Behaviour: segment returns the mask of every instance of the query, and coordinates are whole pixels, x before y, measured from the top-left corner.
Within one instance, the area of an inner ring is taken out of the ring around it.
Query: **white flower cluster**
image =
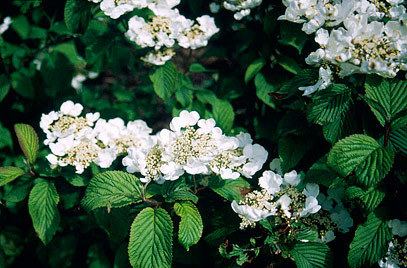
[[[122,161],[123,165],[127,167],[127,171],[131,173],[136,172],[140,172],[144,177],[141,181],[148,182],[153,180],[159,183],[169,180],[176,180],[185,173],[193,175],[201,174],[205,175],[214,174],[218,174],[224,179],[236,179],[241,176],[249,178],[261,169],[267,158],[268,154],[266,150],[261,146],[257,144],[253,144],[250,135],[246,133],[241,133],[235,137],[231,137],[224,135],[213,119],[201,119],[197,112],[182,111],[178,117],[174,117],[170,124],[170,129],[164,129],[157,133],[153,138],[153,142],[147,147],[136,147],[128,149],[128,154]]]
[[[234,13],[234,17],[236,20],[240,20],[246,16],[250,14],[252,8],[254,8],[258,6],[262,3],[262,0],[227,0],[223,2],[223,5],[225,9],[235,12]]]
[[[319,195],[319,185],[312,183],[306,184],[303,190],[298,187],[301,181],[301,177],[294,171],[287,173],[282,176],[272,171],[268,170],[263,173],[259,180],[260,191],[256,190],[247,194],[243,200],[239,202],[233,201],[231,205],[233,210],[238,214],[242,220],[241,225],[241,229],[255,226],[256,222],[271,216],[282,218],[284,222],[290,223],[298,219],[317,213],[321,208],[316,197]]]
[[[182,111],[178,117],[174,117],[170,124],[170,129],[163,129],[155,135],[151,135],[152,131],[143,120],[130,121],[126,124],[122,119],[118,118],[107,120],[100,118],[99,113],[91,113],[81,116],[84,106],[68,101],[62,104],[59,111],[53,111],[42,116],[40,126],[48,137],[43,143],[49,146],[52,153],[46,157],[52,166],[65,166],[70,165],[76,168],[77,173],[81,173],[92,163],[107,169],[119,155],[124,155],[122,162],[129,173],[140,172],[143,176],[142,181],[147,183],[153,180],[159,183],[169,180],[175,180],[185,173],[193,175],[200,174],[207,175],[216,174],[225,179],[236,179],[241,176],[249,178],[261,169],[267,159],[268,153],[262,146],[255,144],[248,133],[241,133],[234,137],[224,135],[213,119],[201,119],[197,112]]]
[[[122,15],[135,9],[144,8],[149,8],[154,15],[147,19],[137,16],[133,16],[128,22],[128,30],[125,35],[142,48],[151,48],[154,49],[141,59],[151,64],[158,65],[162,65],[169,60],[175,55],[174,48],[176,44],[183,48],[197,49],[206,46],[210,38],[219,31],[213,18],[207,15],[200,16],[194,21],[186,18],[174,7],[180,4],[180,0],[88,0],[95,2],[100,2],[100,8],[107,15],[114,19],[116,19]]]
[[[6,31],[7,31],[12,22],[11,18],[9,17],[5,17],[2,24],[0,24],[0,35],[1,35]]]
[[[107,121],[100,118],[100,113],[91,113],[81,116],[83,108],[82,104],[76,104],[71,101],[66,101],[61,106],[59,111],[53,111],[48,114],[43,114],[41,120],[40,125],[47,137],[43,144],[48,145],[52,153],[46,156],[52,167],[70,165],[75,167],[77,173],[82,173],[92,162],[103,168],[109,167],[119,154],[125,153],[129,147],[144,146],[149,143],[151,139],[150,134],[152,130],[147,125],[144,121],[138,120],[130,122],[126,125],[122,119],[118,118],[112,119]]]
[[[315,40],[321,47],[316,51],[311,53],[306,59],[307,64],[320,66],[320,79],[315,85],[299,88],[304,91],[304,95],[308,95],[320,89],[324,89],[330,84],[334,74],[344,77],[356,73],[375,74],[385,77],[394,77],[401,70],[407,70],[407,14],[404,0],[344,0],[340,1],[328,0],[282,0],[287,8],[285,14],[279,18],[303,24],[302,30],[308,34],[316,32]]]
[[[95,72],[88,72],[87,74],[83,74],[81,73],[77,74],[73,77],[71,81],[71,85],[74,89],[78,91],[82,89],[83,82],[85,82],[88,78],[91,79],[96,79],[99,74]],[[41,64],[40,62],[39,64]]]
[[[399,219],[395,219],[388,222],[388,225],[391,229],[393,235],[393,239],[389,244],[388,250],[386,255],[383,259],[379,261],[378,265],[382,268],[396,268],[407,267],[407,222],[398,220]]]

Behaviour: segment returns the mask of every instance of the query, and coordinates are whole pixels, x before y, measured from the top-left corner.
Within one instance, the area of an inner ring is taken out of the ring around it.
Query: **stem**
[[[163,202],[159,202],[157,201],[152,199],[144,198],[143,201],[156,207],[160,206],[162,203]]]

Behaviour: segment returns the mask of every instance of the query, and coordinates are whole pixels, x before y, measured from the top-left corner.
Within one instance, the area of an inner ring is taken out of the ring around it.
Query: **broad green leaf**
[[[348,255],[348,263],[351,268],[371,266],[378,262],[385,254],[388,248],[388,243],[392,236],[389,228],[386,221],[384,221],[379,218],[372,212],[368,217],[366,222],[362,225],[358,226],[353,240],[350,245],[350,249]]]
[[[378,189],[372,187],[366,191],[356,186],[350,186],[346,191],[348,197],[352,199],[355,199],[353,198],[359,199],[367,210],[372,211],[382,202],[385,196],[384,192]]]
[[[33,86],[31,78],[26,75],[25,73],[21,72],[13,72],[11,75],[12,82],[11,83],[13,90],[23,97],[31,99],[34,98],[35,94],[35,90]]]
[[[152,81],[154,90],[157,95],[163,100],[167,100],[180,88],[181,84],[181,74],[177,70],[174,64],[168,61],[166,64],[160,67],[150,76],[150,80]]]
[[[57,206],[59,202],[59,196],[56,189],[54,184],[45,180],[39,180],[37,184],[33,188],[30,193],[28,203],[29,213],[32,219],[34,228],[42,242],[46,244],[51,241],[52,238],[56,232],[59,225],[60,218]]]
[[[190,246],[196,244],[200,239],[202,235],[203,229],[203,224],[201,216],[197,208],[193,203],[189,202],[183,202],[179,203],[174,203],[174,209],[176,214],[182,218],[179,225],[178,236],[179,242],[184,246],[187,251],[189,251]]]
[[[308,112],[308,118],[309,120],[318,124],[323,125],[330,123],[341,118],[343,115],[349,108],[351,104],[351,91],[345,85],[339,84],[335,84],[327,89],[322,91],[314,98],[310,109]]]
[[[221,180],[217,178],[211,178],[209,185],[210,188],[219,195],[226,199],[230,201],[237,200],[241,200],[242,198],[242,193],[250,189],[250,185],[248,182],[241,178],[234,180]]]
[[[376,102],[380,105],[380,109],[372,105],[368,102],[373,112],[376,116],[380,123],[384,126],[386,122],[390,122],[394,119],[396,115],[402,111],[407,109],[407,81],[405,81],[394,79],[383,79],[369,76],[366,82],[365,86],[366,92],[366,96],[370,99]]]
[[[218,126],[222,128],[224,132],[228,133],[232,129],[235,116],[232,105],[227,101],[225,100],[218,100],[212,104],[213,106],[213,116]]]
[[[354,171],[359,182],[367,186],[372,186],[376,184],[387,175],[391,168],[393,163],[394,155],[393,151],[388,148],[384,148],[374,139],[368,136],[359,134],[355,134],[341,140],[334,145],[328,156],[328,164],[343,176],[347,176]]]
[[[0,123],[0,149],[2,149],[6,147],[13,148],[13,144],[12,137],[10,131],[1,124],[1,121]]]
[[[12,19],[12,26],[13,28],[22,39],[27,39],[29,36],[31,28],[30,24],[26,16],[24,16],[22,15]]]
[[[252,62],[248,67],[245,73],[244,81],[247,83],[254,78],[257,73],[264,67],[266,63],[264,59],[263,58],[259,58]]]
[[[302,71],[303,70],[296,61],[292,57],[284,56],[286,55],[281,55],[277,57],[277,63],[283,68],[289,72],[296,75],[300,74]],[[302,85],[297,85],[300,86]]]
[[[306,243],[297,243],[290,252],[291,257],[293,258],[298,268],[326,268],[332,266],[332,259],[329,247],[326,244],[314,242],[310,242]]]
[[[171,267],[172,258],[173,230],[173,224],[170,216],[163,208],[156,208],[154,209],[149,207],[141,211],[137,216],[131,225],[129,245],[128,248],[129,259],[132,266],[139,268],[160,268]]]
[[[340,116],[340,117],[331,122],[324,125],[323,126],[323,132],[325,139],[331,143],[334,143],[341,139],[347,137],[345,136],[351,135],[354,129],[355,129],[354,116],[348,111]]]
[[[296,240],[301,241],[307,240],[307,242],[318,242],[319,238],[319,235],[317,230],[309,229],[301,229],[295,236]]]
[[[270,95],[269,94],[273,92],[277,91],[277,88],[268,82],[262,73],[258,73],[255,77],[254,83],[255,83],[257,97],[261,100],[266,104],[272,108],[275,108],[275,104],[272,100]]]
[[[92,210],[100,207],[115,208],[122,207],[134,203],[142,202],[143,188],[141,183],[137,177],[128,173],[120,171],[109,171],[97,174],[94,178],[92,178],[87,188],[85,196],[81,204],[88,210]]]
[[[0,167],[0,186],[3,186],[8,183],[25,174],[25,171],[17,167],[10,166],[6,166],[4,167]]]
[[[174,93],[178,102],[184,107],[186,107],[190,105],[192,101],[193,97],[193,93],[192,90],[191,90],[186,87],[182,87]]]
[[[29,164],[33,164],[35,161],[38,155],[39,145],[39,139],[34,129],[30,125],[24,124],[16,124],[14,127],[18,140],[20,146]]]
[[[297,75],[283,83],[280,88],[278,92],[282,94],[286,94],[290,95],[298,93],[298,88],[302,86],[307,86],[313,84],[317,81],[318,77],[318,72],[314,69],[305,69],[300,71]]]
[[[64,20],[66,25],[69,30],[75,33],[78,32],[84,32],[88,25],[91,18],[91,9],[92,5],[89,1],[75,0],[67,0],[64,10]]]

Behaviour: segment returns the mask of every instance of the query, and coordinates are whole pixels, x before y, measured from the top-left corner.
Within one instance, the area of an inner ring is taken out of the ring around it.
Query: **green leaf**
[[[85,196],[81,204],[88,210],[92,210],[100,207],[115,208],[122,207],[134,203],[142,202],[143,188],[141,183],[137,177],[128,173],[120,171],[109,171],[97,174],[94,178],[92,178],[87,188]]]
[[[8,183],[25,174],[25,171],[17,167],[10,166],[6,166],[4,167],[0,167],[0,186],[3,186]]]
[[[39,140],[38,136],[35,131],[30,125],[24,124],[16,124],[14,127],[18,140],[20,146],[29,164],[33,164],[35,161],[38,155],[39,145]]]
[[[307,243],[297,243],[291,251],[290,253],[296,264],[298,268],[316,268],[320,267],[321,268],[332,267],[332,260],[329,248],[326,244],[314,242],[309,242]]]
[[[347,136],[352,134],[353,130],[355,129],[354,125],[354,117],[350,112],[346,112],[332,122],[323,125],[323,132],[325,139],[331,143],[334,143],[343,138]]]
[[[292,58],[284,55],[281,55],[277,57],[277,63],[286,70],[291,73],[297,75],[301,73],[303,69],[302,69],[296,61]],[[298,87],[300,86],[299,84]]]
[[[203,224],[201,216],[197,208],[193,203],[189,202],[184,202],[180,203],[174,203],[174,209],[176,214],[182,218],[179,225],[178,238],[180,243],[184,246],[187,251],[189,251],[190,246],[196,244],[200,239],[202,235],[203,229]]]
[[[180,88],[182,75],[178,72],[174,64],[168,61],[166,64],[160,67],[150,76],[150,80],[152,81],[154,90],[157,95],[163,100],[167,100]]]
[[[317,81],[318,77],[318,72],[314,69],[303,69],[295,76],[291,79],[288,80],[282,84],[278,92],[282,94],[289,94],[289,95],[298,93],[298,88],[302,86],[306,86],[312,84],[313,84]]]
[[[300,54],[304,46],[307,41],[307,34],[306,34],[302,31],[300,26],[287,22],[283,22],[280,28],[280,39],[277,41],[282,44],[291,46],[297,49],[297,50]]]
[[[308,119],[313,122],[322,125],[332,122],[341,118],[344,113],[348,110],[351,104],[351,91],[345,85],[339,84],[335,84],[327,89],[322,91],[314,98],[310,109],[308,113]]]
[[[285,173],[289,171],[296,166],[306,153],[312,146],[312,140],[309,139],[309,137],[301,136],[287,135],[287,136],[280,138],[278,144],[278,150],[280,157],[282,161],[281,166]]]
[[[273,92],[277,91],[277,88],[268,82],[262,73],[258,73],[255,77],[254,83],[255,83],[257,97],[261,100],[266,104],[272,108],[275,108],[275,104],[272,100],[270,95],[269,94]]]
[[[21,72],[13,72],[11,75],[12,80],[12,84],[13,90],[23,97],[31,99],[34,98],[35,94],[35,90],[32,83],[31,78],[29,77],[25,74]]]
[[[384,148],[375,140],[367,135],[355,134],[341,140],[334,145],[328,156],[328,164],[340,174],[343,176],[348,176],[353,170],[359,182],[367,186],[373,186],[386,176],[392,166],[394,158],[394,152],[388,148]]]
[[[366,94],[367,97],[377,103],[381,108],[376,107],[369,102],[368,103],[372,111],[376,116],[383,127],[386,122],[391,122],[395,117],[399,113],[407,109],[407,81],[405,81],[394,79],[383,79],[376,77],[369,76],[365,84]]]
[[[259,58],[252,62],[248,67],[245,73],[244,81],[247,83],[252,79],[253,79],[258,72],[264,67],[266,63],[264,59],[263,58]]]
[[[384,256],[388,248],[388,243],[392,236],[389,228],[386,221],[384,221],[379,218],[372,212],[368,217],[366,222],[362,225],[358,226],[353,240],[350,245],[350,249],[348,255],[348,262],[351,268],[360,267],[370,266],[375,264],[380,259]]]
[[[10,131],[1,124],[1,121],[0,123],[0,149],[2,149],[6,147],[8,147],[11,149],[13,148],[13,144],[12,137]]]
[[[7,95],[9,91],[10,87],[10,83],[6,76],[7,75],[2,74],[1,76],[0,74],[0,102],[4,101],[3,100]]]
[[[33,188],[30,193],[28,203],[29,213],[32,219],[34,228],[42,242],[46,244],[51,241],[52,238],[56,232],[59,224],[60,218],[57,206],[59,202],[59,197],[56,189],[54,184],[45,180],[39,180],[37,184]]]
[[[67,0],[64,10],[64,20],[66,25],[69,30],[75,33],[80,32],[84,32],[88,25],[91,18],[91,9],[92,5],[88,1],[76,0]]]
[[[213,116],[218,126],[223,129],[223,131],[227,133],[231,131],[233,124],[235,116],[232,105],[227,101],[225,100],[217,100],[216,102],[212,103],[213,107]]]
[[[130,262],[133,267],[152,268],[160,268],[171,267],[172,257],[172,248],[173,224],[170,216],[164,209],[160,208],[153,209],[149,207],[142,210],[133,221],[130,232],[130,239],[128,249],[129,258]]]
[[[237,200],[241,200],[242,198],[242,192],[248,189],[250,189],[250,185],[248,182],[241,178],[239,178],[235,180],[222,180],[218,178],[211,178],[209,185],[210,188],[219,195],[226,199],[230,201]]]
[[[391,130],[389,137],[389,140],[392,145],[398,150],[407,155],[407,127],[403,127],[396,130]]]
[[[373,211],[383,200],[385,196],[384,192],[378,189],[372,187],[366,191],[356,186],[350,186],[346,191],[348,198],[353,199],[355,198],[360,200],[368,211]]]
[[[165,199],[166,202],[187,201],[191,201],[195,203],[197,203],[198,199],[198,197],[190,191],[189,187],[186,184],[184,179],[179,179],[175,181],[166,181],[163,185],[162,195]]]

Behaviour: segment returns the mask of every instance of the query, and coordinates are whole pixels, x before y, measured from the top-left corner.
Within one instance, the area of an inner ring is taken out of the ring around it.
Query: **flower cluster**
[[[135,9],[146,8],[150,9],[153,15],[146,19],[139,16],[133,16],[128,22],[128,28],[126,36],[142,48],[153,48],[146,56],[141,58],[144,61],[156,65],[162,65],[176,54],[174,50],[176,44],[183,48],[195,49],[203,47],[207,45],[210,38],[219,31],[215,24],[214,19],[207,15],[200,16],[195,21],[188,19],[179,13],[175,7],[180,4],[180,0],[89,0],[95,2],[100,2],[100,8],[104,13],[114,19],[116,19],[122,15]]]
[[[335,75],[343,77],[356,73],[375,74],[385,77],[394,77],[401,70],[407,70],[407,28],[406,23],[407,15],[403,0],[388,0],[384,1],[372,0],[351,0],[343,1],[321,0],[286,0],[282,2],[287,6],[285,14],[279,18],[303,24],[302,30],[308,34],[316,33],[315,40],[321,47],[306,58],[307,64],[320,66],[320,78],[315,85],[299,88],[304,91],[304,95],[308,95],[316,91],[327,87]]]
[[[143,120],[130,121],[126,124],[122,119],[118,118],[107,120],[100,118],[99,113],[91,113],[81,116],[83,109],[82,105],[68,101],[63,103],[59,111],[54,111],[42,116],[40,125],[47,137],[43,144],[48,145],[52,153],[46,157],[52,166],[65,166],[70,165],[76,168],[77,173],[81,173],[92,163],[104,168],[109,168],[117,157],[123,155],[122,163],[130,173],[138,172],[143,175],[142,181],[147,182],[154,181],[161,183],[167,180],[175,180],[185,173],[193,175],[201,174],[205,175],[216,174],[225,179],[236,179],[241,176],[251,178],[256,172],[260,170],[267,159],[268,153],[262,146],[255,144],[248,133],[241,133],[235,137],[226,136],[216,124],[214,119],[201,119],[197,112],[182,111],[178,117],[174,117],[170,124],[170,129],[163,129],[155,135],[151,135],[152,131]]]
[[[201,119],[197,112],[182,111],[178,117],[174,117],[170,124],[170,129],[163,129],[154,136],[154,141],[149,148],[142,148],[138,147],[129,149],[128,154],[123,160],[123,165],[127,167],[127,171],[131,173],[135,172],[139,172],[144,176],[143,181],[148,182],[152,180],[161,183],[167,180],[176,180],[185,173],[193,175],[201,174],[203,175],[216,174],[220,175],[223,179],[236,179],[241,176],[249,178],[261,169],[267,158],[268,154],[266,150],[261,146],[257,144],[253,144],[250,135],[246,133],[241,133],[235,137],[231,137],[224,135],[213,119]]]
[[[260,191],[256,190],[246,195],[244,199],[239,202],[233,201],[231,205],[233,210],[242,218],[241,228],[243,229],[249,226],[255,226],[255,223],[270,216],[273,216],[281,218],[288,223],[302,217],[316,213],[322,208],[318,203],[317,197],[319,193],[319,185],[311,183],[306,184],[305,188],[301,190],[298,186],[302,180],[295,170],[287,173],[282,176],[270,170],[266,170],[259,179]]]
[[[258,221],[265,219],[272,216],[276,224],[285,227],[290,233],[305,227],[319,231],[319,241],[324,242],[331,242],[335,237],[334,231],[348,232],[350,227],[353,225],[353,221],[349,214],[342,204],[339,197],[333,193],[327,197],[320,192],[318,184],[312,183],[308,183],[304,185],[301,181],[301,176],[294,171],[281,175],[268,169],[259,179],[259,185],[262,190],[255,190],[245,195],[244,199],[238,202],[233,201],[231,205],[233,210],[237,213],[242,220],[240,227],[244,229],[248,227],[254,227]]]
[[[90,164],[94,163],[103,168],[109,167],[119,154],[125,153],[129,147],[144,146],[151,140],[150,136],[151,130],[144,121],[138,120],[130,122],[126,125],[122,119],[118,118],[109,120],[101,119],[99,113],[88,113],[81,116],[83,108],[82,104],[76,104],[71,101],[66,101],[61,106],[59,111],[53,111],[48,114],[43,114],[41,119],[40,126],[45,133],[47,137],[43,144],[48,145],[52,153],[47,156],[48,160],[53,167],[70,165],[75,167],[77,173],[82,173]]]
[[[381,268],[392,268],[407,267],[407,222],[398,220],[399,219],[395,219],[388,222],[388,225],[391,229],[393,236],[392,240],[389,244],[387,253],[385,257],[378,263]]]

